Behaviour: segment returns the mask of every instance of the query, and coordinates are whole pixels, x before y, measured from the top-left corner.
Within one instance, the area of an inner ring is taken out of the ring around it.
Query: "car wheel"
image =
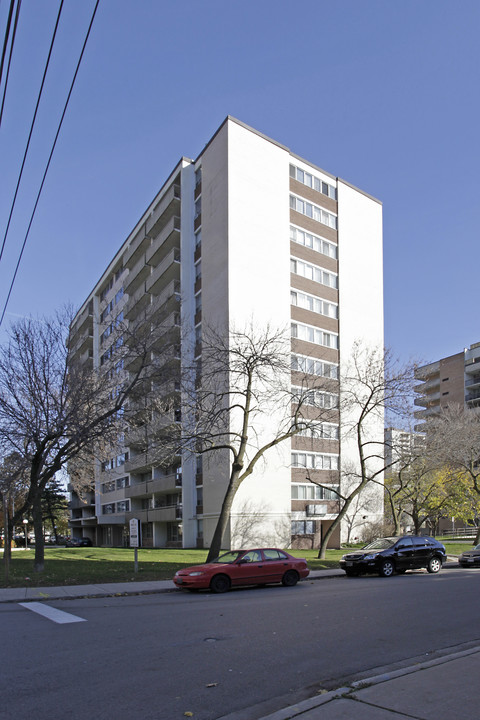
[[[442,567],[442,562],[440,558],[438,557],[432,557],[427,565],[427,569],[429,573],[438,573]]]
[[[210,584],[210,588],[212,592],[217,593],[223,593],[229,590],[231,585],[230,580],[227,575],[217,575],[212,578]]]
[[[299,579],[298,573],[294,570],[287,570],[283,576],[282,581],[282,585],[288,587],[292,587],[296,585]]]
[[[389,577],[393,575],[395,571],[395,566],[393,561],[389,560],[385,560],[382,564],[380,568],[380,575],[383,577]]]

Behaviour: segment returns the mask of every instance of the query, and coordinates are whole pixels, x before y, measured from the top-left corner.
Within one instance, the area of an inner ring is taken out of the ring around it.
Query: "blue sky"
[[[480,266],[480,150],[479,146],[480,106],[480,3],[476,0],[455,2],[440,0],[241,0],[101,0],[9,305],[7,323],[17,315],[49,314],[66,302],[81,303],[181,156],[196,157],[227,114],[233,115],[314,163],[382,200],[384,208],[385,343],[403,357],[429,361],[456,352],[480,339],[476,274],[470,268]],[[58,36],[21,189],[0,270],[0,302],[2,308],[95,0],[65,0]],[[0,225],[3,236],[60,0],[23,1],[0,136]],[[1,3],[0,28],[3,37],[8,3]]]

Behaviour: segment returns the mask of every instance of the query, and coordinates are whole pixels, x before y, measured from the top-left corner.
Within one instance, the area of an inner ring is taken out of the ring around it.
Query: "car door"
[[[265,582],[281,582],[283,576],[288,569],[292,567],[292,563],[288,556],[280,550],[274,549],[264,549],[263,553],[265,561]]]
[[[402,538],[395,544],[395,558],[396,568],[400,570],[406,570],[413,567],[414,553],[414,547],[412,538]]]
[[[427,567],[430,557],[434,554],[432,548],[425,538],[419,537],[413,537],[414,547],[414,567],[417,568]]]
[[[246,553],[231,566],[229,574],[233,585],[239,585],[258,584],[264,582],[263,578],[265,573],[264,561],[260,550],[253,550]]]

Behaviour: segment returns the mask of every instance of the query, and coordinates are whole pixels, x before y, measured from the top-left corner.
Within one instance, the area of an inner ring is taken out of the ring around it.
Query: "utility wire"
[[[84,42],[65,104],[55,137],[36,200],[18,260],[3,309],[0,319],[0,326],[2,325],[6,311],[16,278],[31,227],[49,168],[59,135],[74,86],[76,79],[88,40],[100,0],[96,0],[96,2]]]
[[[8,44],[8,37],[9,37],[11,21],[15,4],[15,0],[11,0],[10,5],[6,28],[5,33],[4,42],[2,51],[2,55],[0,63],[0,84],[2,78],[4,62],[7,48]]]
[[[3,95],[0,113],[0,126],[2,121],[7,88],[10,69],[11,62],[13,53],[13,49],[16,33],[20,11],[21,4],[21,0],[18,0],[16,12],[10,47],[9,57],[6,74]],[[4,59],[2,56],[2,61]]]
[[[47,73],[50,61],[54,43],[64,2],[64,0],[61,0],[60,8],[59,9],[46,63],[41,84],[31,125],[27,142],[15,191],[2,244],[0,251],[0,261],[1,261],[3,254],[16,201],[29,147],[40,102]]]

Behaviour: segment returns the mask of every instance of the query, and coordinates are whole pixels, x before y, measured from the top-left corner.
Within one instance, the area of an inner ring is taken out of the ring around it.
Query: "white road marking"
[[[27,602],[18,604],[47,618],[58,624],[63,624],[81,622],[87,621],[84,619],[79,617],[38,602]]]

